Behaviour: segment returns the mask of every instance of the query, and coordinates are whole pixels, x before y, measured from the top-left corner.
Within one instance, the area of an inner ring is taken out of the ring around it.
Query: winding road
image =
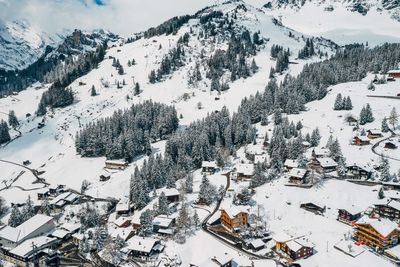
[[[397,137],[399,135],[395,134],[392,130],[392,132],[391,136],[378,141],[378,142],[373,145],[371,149],[373,153],[379,156],[381,156],[392,160],[399,161],[400,161],[400,159],[398,158],[394,158],[390,156],[388,156],[382,153],[383,154],[378,153],[376,150],[376,148],[380,146],[381,143],[388,140],[389,139]]]

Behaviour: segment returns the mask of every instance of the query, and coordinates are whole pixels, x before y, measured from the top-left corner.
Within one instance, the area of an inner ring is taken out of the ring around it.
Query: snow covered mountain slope
[[[0,118],[6,119],[9,110],[14,110],[21,121],[22,136],[0,150],[0,158],[18,162],[28,159],[32,161],[31,166],[45,171],[43,176],[49,183],[64,183],[78,190],[84,178],[96,184],[94,193],[104,196],[118,192],[123,195],[128,187],[130,174],[143,158],[134,163],[126,171],[115,174],[118,178],[110,180],[107,184],[98,184],[98,176],[104,167],[104,158],[82,158],[76,154],[74,139],[76,132],[85,124],[100,118],[112,115],[115,110],[127,108],[134,104],[149,99],[175,106],[181,118],[180,125],[186,125],[205,116],[209,113],[227,106],[229,110],[235,111],[243,99],[264,89],[271,67],[275,67],[276,60],[271,58],[270,49],[273,44],[278,44],[290,49],[291,53],[289,69],[282,73],[298,74],[306,63],[320,60],[319,55],[302,61],[296,59],[299,51],[305,46],[306,40],[301,33],[289,29],[279,24],[273,18],[262,11],[251,6],[235,2],[213,7],[199,12],[172,34],[168,35],[162,34],[128,43],[119,42],[108,49],[104,61],[99,64],[98,68],[76,80],[70,85],[75,95],[75,103],[63,109],[55,109],[44,118],[45,127],[37,130],[37,124],[42,121],[41,117],[25,117],[26,113],[34,114],[43,91],[50,85],[37,84],[15,96],[0,99]],[[245,78],[238,78],[232,82],[230,71],[224,68],[221,80],[229,84],[229,89],[219,93],[210,90],[211,80],[206,76],[209,69],[209,58],[219,50],[227,51],[232,27],[238,35],[246,29],[252,34],[259,31],[264,43],[257,46],[256,54],[245,57],[245,62],[249,66],[254,58],[259,70]],[[149,82],[149,75],[152,70],[159,69],[162,59],[176,47],[179,39],[183,38],[185,34],[189,34],[188,42],[183,47],[185,54],[182,60],[182,64],[160,81],[153,84]],[[330,41],[315,38],[315,48],[323,53],[331,54],[335,47]],[[202,79],[195,85],[189,85],[189,78],[198,64]],[[11,180],[15,170],[15,166],[1,164]],[[205,15],[220,11],[222,15],[205,23]],[[26,194],[3,193],[12,199],[26,199]],[[124,72],[121,76],[113,65],[114,58],[123,66]],[[161,153],[164,149],[164,141],[153,144],[154,151]],[[141,94],[135,95],[134,88],[136,81],[140,86]],[[25,173],[27,186],[35,188],[30,182],[29,173]],[[91,96],[91,86],[96,87],[97,95]],[[233,23],[225,24],[221,18],[227,18]],[[211,35],[206,28],[213,29],[215,34]],[[130,66],[127,63],[135,59],[135,64]],[[13,137],[17,136],[18,132],[13,132]],[[24,179],[20,178],[21,184]],[[78,168],[80,173],[76,174]]]
[[[400,22],[400,7],[398,1],[342,1],[338,0],[318,1],[292,1],[276,0],[266,4],[263,8],[269,14],[277,17],[285,25],[302,32],[314,35],[319,35],[332,40],[339,44],[346,44],[356,42],[368,42],[373,45],[380,44],[387,42],[399,42]]]
[[[61,41],[61,37],[56,35],[49,35],[43,32],[36,30],[25,21],[20,21],[6,22],[0,20],[0,69],[9,70],[22,69],[28,66],[37,60],[44,52],[47,45],[53,46],[57,43]]]

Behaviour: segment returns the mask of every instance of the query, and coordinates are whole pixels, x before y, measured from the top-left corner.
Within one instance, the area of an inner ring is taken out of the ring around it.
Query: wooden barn
[[[286,256],[288,256],[291,260],[295,261],[303,258],[307,258],[312,255],[314,254],[314,244],[310,242],[304,237],[300,238],[298,238],[285,241],[276,241],[276,250],[278,253],[282,253]]]
[[[352,224],[353,222],[357,220],[362,216],[362,212],[361,210],[354,207],[349,207],[347,208],[339,209],[338,211],[338,215],[337,220],[348,224]]]
[[[394,143],[390,142],[386,142],[384,148],[387,149],[397,149],[397,147]]]
[[[368,130],[367,135],[368,138],[370,139],[374,139],[382,137],[383,135],[381,131],[376,129],[370,129],[372,130]]]
[[[354,144],[360,146],[369,145],[370,143],[370,139],[366,136],[356,136],[354,139]]]
[[[303,184],[305,183],[305,179],[308,172],[306,169],[298,168],[293,168],[288,172],[289,182],[295,184]]]
[[[105,168],[110,169],[120,170],[124,170],[128,167],[128,163],[126,161],[122,160],[106,160],[105,163]]]
[[[400,78],[400,70],[391,70],[387,72],[388,76],[388,77],[395,78]]]
[[[300,207],[301,208],[314,213],[318,215],[322,215],[326,210],[326,206],[315,202],[306,202],[301,204]]]

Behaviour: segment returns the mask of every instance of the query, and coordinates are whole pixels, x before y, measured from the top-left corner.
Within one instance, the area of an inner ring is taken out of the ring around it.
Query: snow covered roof
[[[214,161],[203,161],[202,164],[202,168],[206,167],[207,168],[217,168],[216,162]]]
[[[170,227],[171,223],[172,223],[173,219],[165,216],[159,215],[160,216],[156,216],[153,220],[153,225],[158,226],[163,228],[167,228]]]
[[[258,248],[265,246],[265,244],[263,240],[261,239],[256,239],[251,242],[250,243],[253,247],[257,249]]]
[[[334,167],[336,167],[338,165],[332,158],[326,157],[322,157],[324,158],[317,158],[317,160],[323,168]]]
[[[368,224],[372,226],[378,232],[385,237],[387,236],[395,230],[397,229],[399,230],[398,224],[386,218],[374,219],[367,216],[362,216],[357,222],[357,224]]]
[[[65,223],[61,225],[60,228],[65,230],[69,232],[70,233],[74,232],[81,228],[81,224],[79,223]]]
[[[242,175],[250,176],[254,175],[254,164],[245,164],[241,163],[243,164],[238,164],[236,168],[237,173],[244,174]]]
[[[364,211],[365,209],[362,208],[354,205],[350,205],[352,206],[347,206],[344,208],[341,209],[345,210],[353,215],[358,214]]]
[[[165,189],[160,189],[160,193],[164,192],[164,193],[166,197],[175,196],[179,195],[179,191],[175,188],[163,188]]]
[[[127,228],[119,228],[115,229],[112,231],[110,231],[110,236],[114,238],[117,238],[118,236],[123,239],[125,240],[132,234],[133,230],[134,229],[129,227]]]
[[[15,243],[19,241],[19,240],[23,240],[29,235],[45,224],[52,222],[53,218],[42,214],[37,214],[20,225],[14,228],[14,227],[7,226],[0,230],[0,237],[4,239],[6,239]]]
[[[119,226],[125,224],[127,222],[131,223],[129,222],[131,222],[131,217],[127,217],[121,216],[115,220],[114,223],[115,225]]]
[[[273,260],[266,259],[263,259],[259,260],[252,260],[252,267],[276,267],[277,265],[275,261]]]
[[[359,135],[361,136],[357,136],[355,137],[364,142],[368,142],[371,140],[366,136],[365,136]]]
[[[351,161],[347,161],[346,163],[347,167],[349,167],[353,166],[358,167],[358,168],[366,171],[371,172],[374,170],[373,167],[368,164],[362,163],[358,163]]]
[[[259,145],[255,145],[251,144],[246,146],[246,153],[255,155],[259,155],[264,154],[266,153],[264,149]]]
[[[31,256],[31,254],[33,254],[35,248],[35,252],[44,248],[54,243],[58,239],[44,236],[40,236],[35,238],[29,239],[23,242],[19,245],[10,251],[10,253],[25,258]]]
[[[244,208],[240,208],[237,206],[231,206],[227,208],[224,208],[220,209],[223,210],[228,214],[230,218],[234,218],[236,216],[240,213],[242,212],[247,213],[247,212]]]
[[[284,166],[290,168],[297,168],[298,166],[298,162],[296,160],[286,159],[284,163]]]
[[[314,152],[316,156],[325,156],[329,154],[329,150],[325,148],[319,148],[317,147],[313,149]]]
[[[398,245],[393,247],[389,249],[387,249],[386,248],[385,253],[389,254],[399,259],[400,259],[400,246]]]
[[[293,237],[289,235],[284,232],[278,232],[280,233],[276,233],[273,235],[273,239],[278,242],[285,242],[290,240],[294,238]]]
[[[307,170],[305,169],[298,168],[294,168],[292,169],[288,172],[288,176],[290,177],[294,177],[302,179],[305,175],[307,172]]]
[[[83,236],[85,235],[80,233],[76,233],[72,235],[72,237],[78,240],[83,240],[85,236]]]
[[[400,202],[395,200],[391,200],[387,205],[392,208],[397,210],[400,211]]]
[[[221,266],[225,266],[230,262],[234,259],[233,258],[230,254],[225,253],[217,256],[214,256],[211,260],[218,262],[220,265]]]
[[[127,162],[124,160],[106,160],[105,162],[106,164],[119,165],[127,165]]]
[[[382,131],[378,129],[371,129],[367,131],[374,135],[382,135]]]
[[[396,190],[386,190],[388,191],[384,191],[384,194],[386,198],[393,199],[399,199],[400,201],[400,192]]]
[[[18,229],[7,225],[8,226],[3,227],[0,231],[0,236],[3,240],[4,239],[14,242],[17,242],[18,240],[19,235],[20,231]]]
[[[50,201],[49,200],[49,204],[54,205],[58,205],[62,204],[66,202],[72,202],[76,200],[78,196],[76,193],[70,192],[64,192],[56,197]]]
[[[118,212],[129,211],[130,207],[129,208],[129,203],[127,202],[121,202],[120,200],[116,206],[116,211]]]
[[[137,236],[133,236],[128,242],[128,249],[132,251],[144,252],[145,253],[150,253],[158,241],[158,240],[151,238],[141,237]]]
[[[66,237],[69,233],[70,232],[62,229],[57,229],[52,233],[51,234],[52,236],[57,238],[62,239]]]
[[[389,70],[387,73],[389,74],[396,73],[400,73],[400,70]]]
[[[291,250],[296,252],[302,248],[303,247],[314,247],[314,244],[308,241],[305,237],[300,237],[302,238],[298,238],[288,241],[286,244]]]

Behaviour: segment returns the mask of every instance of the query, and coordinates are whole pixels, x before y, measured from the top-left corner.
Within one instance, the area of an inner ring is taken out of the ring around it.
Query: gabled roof
[[[329,150],[325,148],[319,148],[317,147],[313,149],[314,153],[318,156],[327,156],[329,154]]]
[[[253,247],[257,249],[257,248],[261,248],[261,247],[265,246],[265,244],[263,240],[261,239],[256,239],[251,242],[250,243]]]
[[[250,176],[254,175],[254,164],[247,164],[241,163],[236,166],[236,172],[239,173],[244,174],[242,175]]]
[[[26,258],[32,256],[35,248],[35,253],[39,250],[43,249],[54,243],[58,239],[44,236],[40,236],[38,237],[29,239],[23,242],[9,252],[13,254],[24,258]]]
[[[167,197],[175,196],[179,196],[180,195],[178,190],[175,188],[162,188],[164,189],[159,189],[157,193],[159,196],[163,191],[165,195]]]
[[[354,137],[357,138],[362,141],[364,142],[368,142],[371,140],[366,136],[360,136],[362,135]]]
[[[128,245],[128,249],[132,251],[144,252],[145,253],[150,253],[158,241],[158,240],[150,238],[141,237],[137,236],[134,236],[129,240]]]
[[[221,208],[221,210],[223,210],[227,213],[230,218],[234,218],[235,217],[239,214],[243,212],[243,213],[247,213],[247,211],[236,206],[231,206],[227,208]]]
[[[294,168],[292,169],[288,172],[288,176],[291,177],[293,177],[303,179],[307,172],[307,170],[305,169],[298,168]]]
[[[173,219],[165,216],[159,215],[160,216],[156,216],[153,220],[153,224],[154,226],[158,226],[163,228],[167,228],[170,227],[171,223],[172,223]]]
[[[69,231],[61,229],[56,229],[52,234],[51,232],[51,236],[61,239],[65,238],[69,233]]]
[[[323,168],[334,167],[336,167],[338,165],[332,158],[326,157],[322,157],[324,158],[317,158],[317,160]]]
[[[124,160],[106,160],[105,162],[106,164],[119,165],[127,165],[128,163]]]
[[[395,230],[399,230],[397,223],[385,218],[376,219],[370,218],[367,216],[362,216],[357,222],[357,224],[366,224],[370,225],[379,233],[383,236],[386,237],[390,234]]]
[[[217,168],[216,162],[214,161],[203,161],[202,164],[202,168],[206,167],[207,168]]]
[[[382,131],[378,129],[371,129],[369,130],[368,131],[368,132],[374,135],[382,135]]]
[[[298,167],[298,163],[297,160],[287,159],[286,159],[284,163],[284,166],[290,168],[296,168]]]

